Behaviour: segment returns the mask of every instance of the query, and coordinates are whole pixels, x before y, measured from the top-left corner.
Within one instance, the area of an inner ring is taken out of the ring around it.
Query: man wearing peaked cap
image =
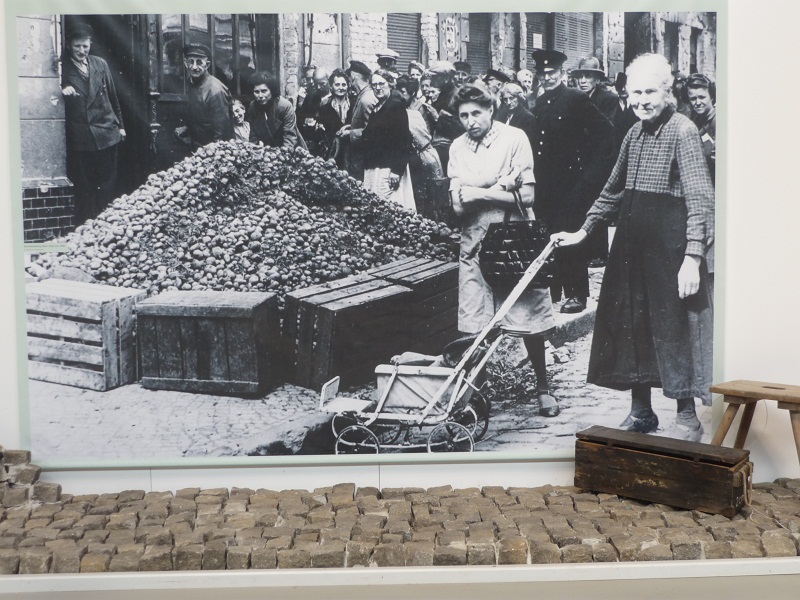
[[[464,82],[471,73],[471,66],[468,62],[464,61],[456,61],[453,65],[456,70],[455,81],[460,84]]]
[[[534,211],[538,219],[543,220],[551,231],[574,231],[580,227],[590,206],[600,193],[616,158],[613,127],[610,121],[599,111],[586,94],[563,84],[563,65],[568,56],[558,50],[537,50],[532,53],[536,64],[536,76],[544,92],[538,98],[532,111],[537,124],[532,137],[536,191]],[[589,292],[586,250],[558,249],[556,256],[557,281],[551,289],[555,301],[566,296],[560,312],[575,313],[585,310]]]
[[[233,125],[231,117],[231,95],[227,87],[218,79],[208,72],[211,62],[211,51],[208,46],[197,43],[189,43],[183,47],[184,65],[190,81],[187,90],[187,108],[186,127],[176,128],[176,135],[195,149],[213,142],[233,139]]]
[[[388,48],[380,49],[376,54],[377,58],[377,62],[380,68],[384,69],[393,73],[397,73],[396,63],[400,56],[397,52]]]

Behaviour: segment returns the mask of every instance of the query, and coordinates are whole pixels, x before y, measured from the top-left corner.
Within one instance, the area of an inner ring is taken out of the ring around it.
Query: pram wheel
[[[334,415],[331,421],[331,426],[334,436],[338,437],[345,428],[358,424],[358,422],[354,412],[347,412],[345,413],[338,413]]]
[[[428,438],[427,449],[429,453],[436,452],[472,452],[474,445],[473,438],[469,430],[463,425],[457,422],[449,421],[437,425],[431,432]]]
[[[377,436],[365,426],[356,424],[347,427],[341,431],[336,440],[335,445],[335,454],[378,454],[380,450],[379,440]]]
[[[488,430],[489,424],[489,404],[483,395],[476,391],[470,399],[467,406],[455,420],[460,424],[466,427],[472,436],[474,441],[477,442],[483,438]]]

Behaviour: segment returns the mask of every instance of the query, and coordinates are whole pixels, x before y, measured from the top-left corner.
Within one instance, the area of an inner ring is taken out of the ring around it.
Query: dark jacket
[[[61,83],[62,89],[71,85],[76,91],[78,95],[64,96],[67,138],[73,151],[87,151],[100,150],[111,147],[121,141],[120,129],[124,129],[122,116],[111,72],[107,64],[103,59],[89,55],[88,61],[89,76],[87,80],[68,56],[62,62],[62,74]]]
[[[598,109],[585,93],[562,84],[539,97],[532,112],[536,120],[533,138],[534,171],[536,179],[536,199],[534,205],[535,214],[555,230],[574,231],[582,225],[588,208],[602,190],[616,158],[615,135],[613,125]]]
[[[507,112],[502,122],[522,130],[527,136],[532,149],[533,147],[533,139],[535,134],[536,120],[532,113],[521,103],[510,113]]]
[[[187,89],[187,123],[189,136],[193,145],[197,147],[206,145],[212,142],[223,140],[229,140],[233,138],[233,124],[231,114],[231,95],[226,86],[214,76],[207,73],[199,81],[190,79]]]
[[[355,104],[352,98],[350,101],[349,108],[346,114],[345,121],[342,121],[338,113],[331,105],[332,96],[328,96],[322,103],[319,109],[317,120],[324,128],[326,137],[330,146],[337,132],[345,125],[351,122]]]
[[[251,102],[246,112],[245,118],[251,124],[250,141],[254,143],[260,142],[267,146],[292,149],[298,146],[307,147],[298,130],[295,112],[290,102],[286,98],[279,97],[271,99],[264,108],[255,101]]]
[[[364,154],[364,169],[389,168],[394,174],[402,175],[406,169],[412,150],[412,140],[405,103],[396,92],[392,92],[383,104],[372,113],[362,136],[362,147]]]

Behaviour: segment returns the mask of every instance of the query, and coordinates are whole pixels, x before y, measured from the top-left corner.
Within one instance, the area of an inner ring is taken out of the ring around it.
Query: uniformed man
[[[231,95],[227,87],[218,79],[208,72],[211,61],[211,51],[206,45],[191,43],[183,47],[184,61],[189,77],[189,85],[187,91],[187,126],[176,129],[176,134],[179,138],[197,148],[216,141],[233,139],[233,124],[231,116]]]
[[[588,209],[602,190],[615,160],[614,128],[610,121],[599,111],[586,94],[563,84],[563,65],[568,56],[556,50],[537,50],[532,53],[536,64],[536,76],[544,92],[538,98],[532,111],[537,125],[532,139],[536,182],[536,199],[533,207],[537,218],[543,220],[552,231],[574,231],[582,225]],[[560,310],[564,313],[576,313],[584,311],[589,293],[587,260],[584,249],[576,250],[572,247],[557,250],[556,259],[557,282],[551,290],[555,300],[561,299],[562,289],[566,300]]]

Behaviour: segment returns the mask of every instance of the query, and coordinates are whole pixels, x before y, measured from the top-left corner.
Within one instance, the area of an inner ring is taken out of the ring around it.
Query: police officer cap
[[[567,56],[562,52],[555,50],[538,49],[533,51],[532,56],[536,63],[536,71],[546,71],[558,69],[566,62]]]
[[[490,68],[487,72],[484,78],[484,81],[488,81],[489,78],[493,78],[503,83],[507,83],[511,81],[508,75],[498,70]]]
[[[600,60],[595,57],[585,57],[580,60],[578,67],[570,73],[574,76],[579,77],[583,75],[594,75],[601,78],[605,77],[605,73],[602,67]]]
[[[88,23],[74,23],[67,28],[66,35],[67,40],[69,41],[77,39],[81,39],[92,38],[94,34],[93,29]]]
[[[454,63],[455,69],[460,72],[466,73],[467,74],[471,74],[471,66],[468,62],[462,61],[458,61]]]
[[[209,60],[211,59],[211,51],[209,47],[202,44],[196,43],[189,43],[184,46],[183,51],[184,57],[195,56],[203,57]]]
[[[358,73],[367,79],[371,77],[372,72],[368,66],[364,63],[360,61],[354,60],[350,60],[350,66],[347,70],[348,73],[353,72]]]

